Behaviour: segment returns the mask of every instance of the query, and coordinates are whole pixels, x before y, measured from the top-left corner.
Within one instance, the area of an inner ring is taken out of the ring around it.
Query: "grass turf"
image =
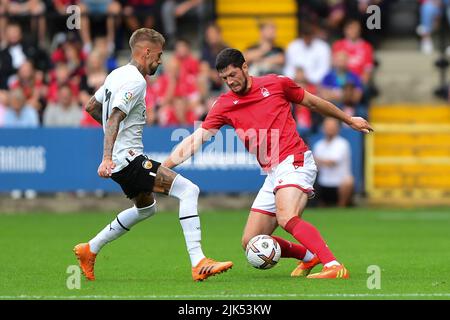
[[[349,269],[351,276],[350,280],[317,280],[294,278],[288,276],[297,263],[292,259],[283,259],[271,270],[256,270],[247,263],[240,245],[241,234],[247,218],[247,211],[206,212],[201,214],[204,252],[211,258],[234,261],[234,268],[228,272],[196,284],[191,280],[190,265],[177,215],[173,212],[162,212],[138,225],[128,234],[105,247],[96,260],[96,282],[81,281],[81,288],[69,290],[65,284],[70,274],[66,273],[68,266],[77,264],[72,249],[75,244],[87,241],[114,218],[114,214],[84,213],[61,215],[50,214],[0,215],[0,245],[1,249],[0,299],[226,299],[450,299],[450,253],[450,209],[416,209],[412,210],[366,209],[309,209],[303,217],[318,228],[335,254]],[[381,289],[367,289],[367,267],[374,264],[381,268]],[[285,231],[278,229],[276,234],[292,239]]]

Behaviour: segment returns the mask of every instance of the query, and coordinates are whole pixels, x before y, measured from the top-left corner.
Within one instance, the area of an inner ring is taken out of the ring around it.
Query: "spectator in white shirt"
[[[327,206],[334,206],[345,207],[351,204],[353,191],[354,181],[351,171],[351,150],[349,142],[339,135],[340,128],[338,120],[331,118],[325,118],[323,125],[323,131],[326,136],[315,144],[313,150],[314,157],[319,170],[318,184],[319,188],[319,204]]]
[[[79,127],[81,122],[82,114],[82,110],[80,106],[74,103],[74,101],[70,87],[66,85],[63,86],[58,89],[58,102],[50,105],[45,109],[43,121],[45,127]]]
[[[286,63],[284,71],[285,75],[293,79],[297,68],[303,69],[309,82],[316,85],[321,83],[326,74],[330,71],[331,63],[331,53],[330,46],[324,41],[315,36],[314,31],[310,25],[304,23],[300,33],[301,37],[295,40],[289,44],[286,53]]]
[[[39,126],[39,117],[37,111],[31,106],[26,104],[26,100],[22,90],[18,88],[11,91],[9,95],[9,107],[6,111],[4,117],[4,121],[3,126],[10,128],[35,128]]]

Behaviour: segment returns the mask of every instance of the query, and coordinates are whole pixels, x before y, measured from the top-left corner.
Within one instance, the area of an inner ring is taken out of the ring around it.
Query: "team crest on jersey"
[[[270,93],[265,87],[263,87],[259,90],[261,90],[261,93],[263,97],[267,97],[271,94]]]
[[[124,99],[127,103],[128,102],[132,99],[133,95],[132,92],[126,92],[124,95]]]
[[[148,160],[144,160],[142,163],[143,168],[149,170],[151,169],[153,165],[152,166],[152,162]]]

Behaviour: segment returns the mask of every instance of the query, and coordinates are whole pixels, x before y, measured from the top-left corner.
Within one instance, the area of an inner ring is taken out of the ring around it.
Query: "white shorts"
[[[311,150],[297,156],[291,155],[274,168],[270,169],[263,185],[256,197],[250,210],[274,216],[276,212],[275,198],[275,194],[278,189],[289,187],[295,187],[301,190],[307,194],[309,199],[315,196],[313,187],[317,174],[317,169]]]

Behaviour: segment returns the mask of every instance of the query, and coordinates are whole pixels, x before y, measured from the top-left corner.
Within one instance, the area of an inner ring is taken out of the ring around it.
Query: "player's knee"
[[[147,207],[139,208],[137,208],[138,213],[141,220],[147,219],[148,218],[152,216],[156,213],[157,209],[156,201],[154,201],[153,204]]]
[[[279,214],[278,211],[276,217],[278,225],[284,229],[286,225],[294,216],[295,215],[285,214]]]
[[[200,194],[200,190],[198,186],[190,181],[191,180],[185,179],[187,180],[186,185],[186,195],[193,198],[198,198],[199,194]]]
[[[192,185],[192,193],[195,194],[196,197],[198,197],[200,193],[200,189],[197,185],[192,183],[193,187]]]

